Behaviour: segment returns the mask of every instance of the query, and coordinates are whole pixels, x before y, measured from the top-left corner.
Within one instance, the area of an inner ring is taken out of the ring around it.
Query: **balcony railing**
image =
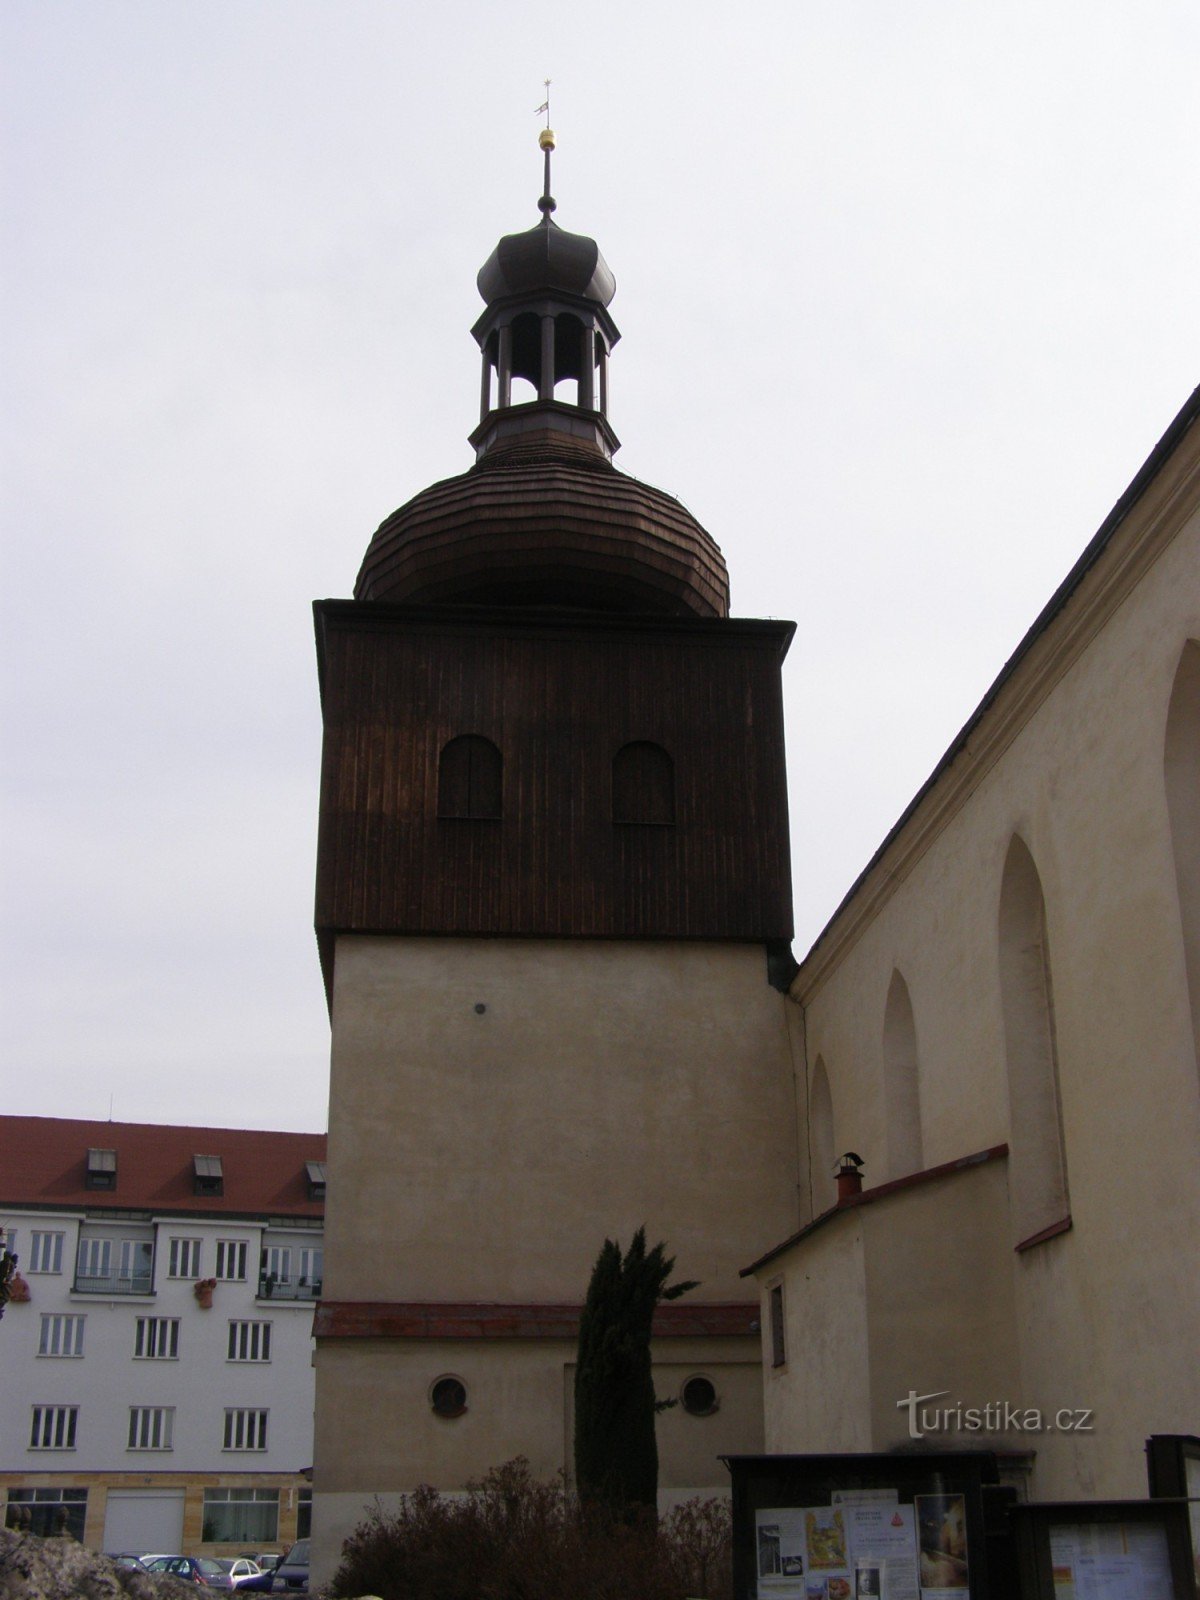
[[[271,1298],[282,1301],[314,1301],[320,1298],[322,1286],[322,1279],[281,1280],[270,1275],[260,1275],[258,1286],[258,1298]]]
[[[112,1296],[127,1295],[149,1295],[152,1291],[152,1272],[147,1270],[131,1273],[113,1273],[98,1275],[77,1274],[73,1286],[74,1292]]]

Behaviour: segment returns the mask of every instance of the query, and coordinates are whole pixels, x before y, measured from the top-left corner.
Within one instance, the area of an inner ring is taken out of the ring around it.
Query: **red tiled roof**
[[[12,1116],[0,1116],[0,1205],[177,1212],[321,1218],[325,1203],[309,1200],[305,1162],[326,1160],[326,1135]],[[117,1150],[117,1185],[114,1191],[89,1190],[84,1186],[88,1148]],[[213,1155],[222,1157],[223,1195],[193,1194],[194,1156]]]

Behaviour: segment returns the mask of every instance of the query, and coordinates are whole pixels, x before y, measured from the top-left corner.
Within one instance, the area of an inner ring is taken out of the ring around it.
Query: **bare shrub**
[[[730,1600],[730,1518],[725,1502],[692,1500],[674,1510],[659,1524],[651,1517],[625,1522],[594,1506],[582,1506],[560,1481],[538,1482],[523,1457],[492,1470],[464,1496],[444,1497],[426,1485],[403,1497],[394,1514],[377,1507],[344,1544],[342,1562],[328,1592],[335,1598],[372,1594],[383,1600],[580,1600]]]

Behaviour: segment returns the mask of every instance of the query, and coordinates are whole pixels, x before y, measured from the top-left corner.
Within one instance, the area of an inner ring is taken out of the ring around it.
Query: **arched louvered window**
[[[496,819],[502,815],[502,756],[496,745],[486,738],[476,735],[463,735],[452,740],[444,746],[439,760],[438,815],[442,818],[473,819]]]
[[[922,1146],[917,1039],[912,1004],[907,984],[899,971],[894,969],[886,1001],[883,1036],[884,1096],[887,1123],[886,1138],[889,1180],[921,1170],[922,1165]]]
[[[1068,1220],[1067,1179],[1060,1106],[1050,958],[1043,893],[1036,865],[1022,838],[1013,835],[1004,867],[999,910],[999,954],[1010,1116],[1010,1194],[1015,1240],[1019,1245]]]
[[[655,743],[640,741],[623,745],[614,758],[612,772],[612,815],[614,823],[670,825],[675,822],[674,763],[667,751]]]

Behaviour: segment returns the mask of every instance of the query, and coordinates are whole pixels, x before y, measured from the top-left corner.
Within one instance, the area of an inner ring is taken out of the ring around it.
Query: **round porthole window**
[[[444,1418],[453,1418],[462,1415],[467,1409],[467,1392],[464,1384],[457,1377],[448,1376],[438,1379],[432,1386],[430,1392],[430,1405],[435,1414]]]
[[[695,1376],[688,1379],[684,1384],[681,1391],[681,1398],[684,1409],[690,1414],[696,1416],[705,1416],[714,1413],[718,1408],[718,1400],[714,1384],[705,1376]]]

